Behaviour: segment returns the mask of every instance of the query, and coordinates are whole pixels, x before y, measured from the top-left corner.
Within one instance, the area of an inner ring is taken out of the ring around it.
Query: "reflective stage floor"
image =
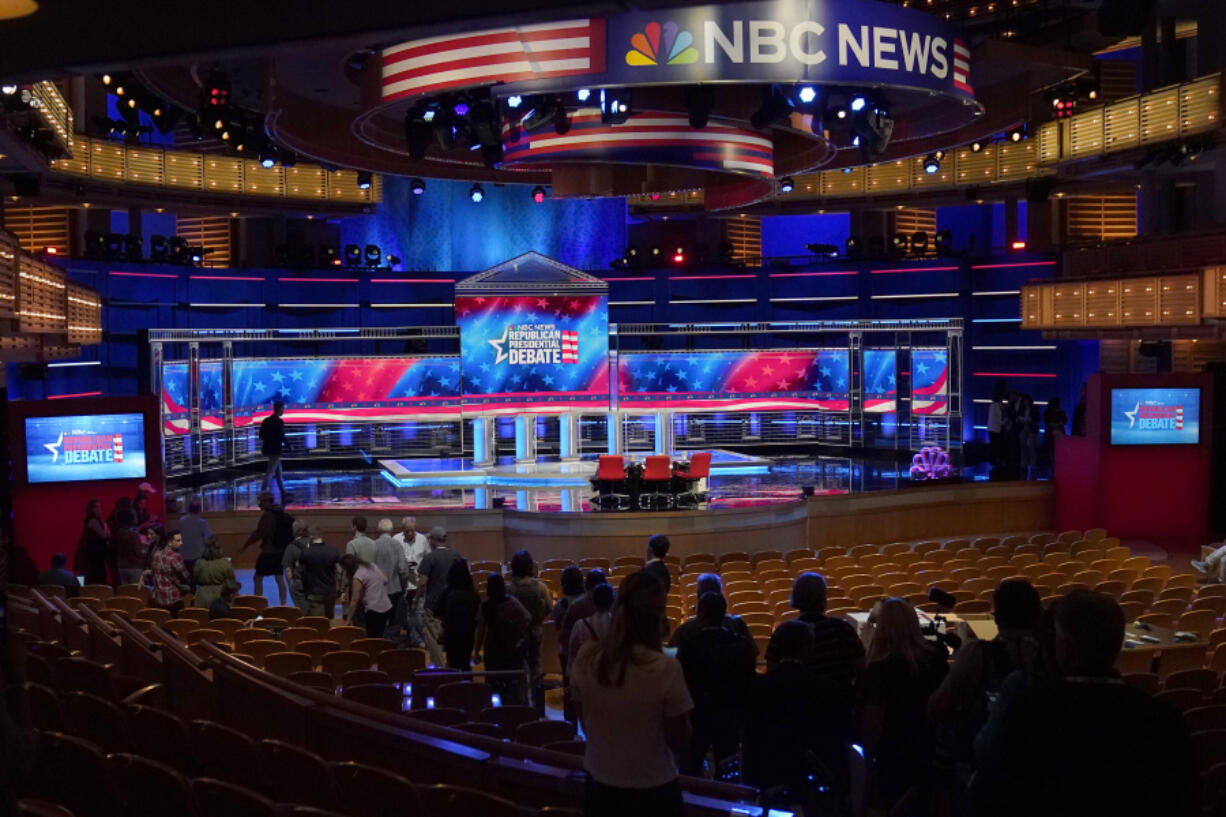
[[[510,509],[555,512],[592,512],[590,478],[595,473],[596,457],[585,457],[577,462],[542,461],[517,465],[511,457],[503,458],[490,467],[480,468],[462,459],[416,459],[382,460],[363,468],[286,470],[287,507],[400,511],[481,509],[499,506]],[[726,451],[714,451],[704,508],[748,507],[797,501],[804,486],[812,486],[814,494],[845,494],[895,489],[911,483],[908,465],[884,460],[826,456],[768,458]],[[197,486],[168,484],[168,496],[183,505],[190,496],[201,496],[206,513],[255,509],[264,476],[247,472],[233,478],[207,482]],[[964,481],[987,481],[986,466],[961,469]],[[627,455],[639,460],[645,453]]]

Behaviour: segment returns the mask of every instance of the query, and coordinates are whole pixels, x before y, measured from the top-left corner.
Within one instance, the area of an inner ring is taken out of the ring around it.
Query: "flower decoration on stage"
[[[913,456],[910,475],[913,480],[922,480],[941,479],[950,477],[952,472],[949,455],[940,446],[926,446]]]
[[[631,50],[627,51],[625,58],[628,66],[656,66],[662,63],[670,65],[691,64],[697,62],[699,58],[698,52],[693,46],[693,36],[689,31],[681,30],[675,22],[669,21],[661,25],[655,22],[647,23],[643,32],[635,33],[631,39]]]

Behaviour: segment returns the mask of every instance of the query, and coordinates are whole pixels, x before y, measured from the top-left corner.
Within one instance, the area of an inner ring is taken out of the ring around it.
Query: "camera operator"
[[[990,708],[1006,676],[1017,670],[1031,674],[1041,661],[1040,648],[1036,635],[1041,613],[1040,595],[1030,583],[1022,579],[1006,579],[999,584],[994,592],[993,611],[998,630],[996,637],[988,641],[977,639],[965,621],[957,622],[956,631],[962,645],[956,649],[951,670],[928,700],[927,717],[937,727],[937,762],[964,784],[969,776],[973,759],[972,744],[976,734],[987,720]]]

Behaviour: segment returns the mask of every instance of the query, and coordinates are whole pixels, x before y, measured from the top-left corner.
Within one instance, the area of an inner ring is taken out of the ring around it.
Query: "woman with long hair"
[[[689,712],[694,708],[679,661],[661,652],[667,592],[658,579],[642,571],[627,576],[619,587],[608,632],[603,637],[584,646],[573,661],[570,684],[587,737],[584,760],[587,779],[584,808],[585,817],[611,817],[629,814],[649,814],[661,817],[680,817],[684,812],[676,759],[685,751],[689,740]]]
[[[101,502],[97,499],[90,499],[86,505],[79,548],[85,558],[86,570],[86,584],[108,584],[107,567],[110,537],[110,532],[102,517]]]
[[[866,757],[872,770],[875,794],[885,809],[901,814],[922,814],[926,812],[933,756],[933,735],[926,718],[927,700],[948,671],[945,647],[924,638],[915,608],[904,599],[892,597],[881,601],[870,616],[871,634],[865,670],[861,676],[859,688],[862,705],[861,729]]]
[[[112,550],[115,556],[120,584],[136,584],[140,583],[142,573],[148,565],[147,553],[150,547],[138,531],[136,515],[129,506],[116,510],[116,522],[112,530]]]
[[[459,558],[452,563],[447,576],[447,586],[434,613],[444,627],[442,640],[448,668],[466,672],[470,670],[475,641],[478,613],[482,602],[476,591],[467,560]]]
[[[486,585],[486,600],[482,603],[476,633],[476,650],[483,655],[485,670],[518,670],[527,674],[529,670],[528,658],[529,652],[528,642],[531,637],[531,616],[522,603],[509,593],[503,576],[497,573],[489,573]],[[499,692],[503,704],[524,705],[528,703],[526,677],[493,679],[492,684]]]
[[[222,549],[214,537],[205,541],[203,555],[193,566],[196,589],[193,606],[207,609],[222,596],[223,587],[238,585],[232,563],[223,556]]]
[[[341,557],[339,564],[349,583],[349,602],[345,617],[346,624],[353,625],[360,609],[365,611],[364,624],[368,637],[383,637],[387,624],[391,617],[393,607],[386,591],[386,576],[373,564],[362,560],[353,554],[347,554]]]

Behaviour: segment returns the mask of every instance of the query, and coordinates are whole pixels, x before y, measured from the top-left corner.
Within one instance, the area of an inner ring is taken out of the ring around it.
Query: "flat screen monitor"
[[[30,484],[120,479],[139,479],[147,476],[143,414],[138,413],[31,417],[25,418],[25,435],[27,480]]]
[[[1110,441],[1112,445],[1194,445],[1199,443],[1200,388],[1116,388],[1111,390],[1110,411]]]

